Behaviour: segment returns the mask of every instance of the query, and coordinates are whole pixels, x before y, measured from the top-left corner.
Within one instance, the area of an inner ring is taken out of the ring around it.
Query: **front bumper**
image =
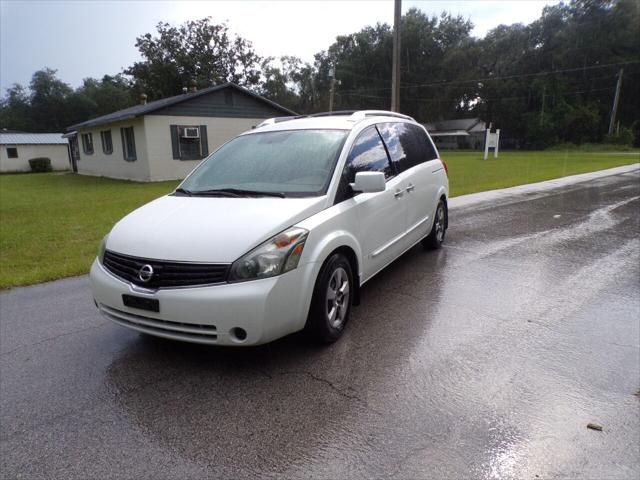
[[[112,275],[96,260],[91,267],[90,280],[95,301],[101,313],[106,317],[119,324],[151,335],[178,340],[207,344],[238,346],[262,344],[302,329],[305,324],[313,288],[314,264],[301,265],[286,274],[271,278],[237,283],[190,288],[161,289],[154,292],[142,290]],[[154,312],[127,307],[123,303],[122,294],[158,299],[160,304],[160,312]],[[238,328],[246,331],[246,339],[238,338]]]

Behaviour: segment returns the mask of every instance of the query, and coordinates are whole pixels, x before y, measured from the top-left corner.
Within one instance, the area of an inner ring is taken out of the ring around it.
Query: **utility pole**
[[[620,68],[618,76],[615,94],[612,109],[609,127],[608,134],[611,135],[613,134],[617,112],[619,100],[621,86],[623,73],[623,68]]]
[[[331,67],[329,71],[330,83],[329,109],[329,113],[333,111],[334,96],[336,79],[335,78],[335,68]]]
[[[391,111],[398,112],[400,111],[400,39],[401,17],[401,0],[395,0],[394,11],[393,49],[392,78],[392,82]]]

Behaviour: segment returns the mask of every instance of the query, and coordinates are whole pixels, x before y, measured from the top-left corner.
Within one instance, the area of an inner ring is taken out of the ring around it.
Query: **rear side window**
[[[335,203],[339,203],[351,196],[351,190],[348,184],[355,181],[355,174],[362,171],[369,172],[383,172],[386,179],[394,175],[393,169],[391,165],[383,143],[375,127],[371,126],[360,133],[352,147],[346,162],[338,189]]]
[[[438,158],[437,157],[435,150],[427,135],[423,129],[416,125],[408,123],[384,123],[377,126],[387,147],[392,162],[398,173],[402,172],[421,163]]]

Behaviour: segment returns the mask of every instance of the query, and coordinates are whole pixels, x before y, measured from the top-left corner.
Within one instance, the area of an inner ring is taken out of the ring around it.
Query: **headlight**
[[[108,234],[103,237],[103,238],[100,244],[98,254],[98,258],[100,263],[102,264],[103,262],[105,252],[106,248],[107,238],[108,240]]]
[[[296,268],[302,254],[305,242],[309,232],[303,228],[292,227],[263,243],[233,263],[230,270],[229,281],[242,281],[276,276]]]

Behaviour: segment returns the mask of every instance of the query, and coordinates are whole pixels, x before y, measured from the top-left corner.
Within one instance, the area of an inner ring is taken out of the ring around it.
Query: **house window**
[[[121,134],[123,149],[123,156],[126,161],[135,161],[137,158],[136,153],[134,131],[134,127],[127,127],[125,128],[121,128]]]
[[[101,135],[102,147],[104,153],[108,155],[112,154],[113,150],[113,147],[111,131],[107,130],[108,131],[101,131]]]
[[[171,125],[170,129],[172,144],[173,158],[180,160],[200,160],[208,156],[207,125]]]
[[[18,158],[18,152],[17,147],[7,147],[7,150],[6,148],[8,158]]]
[[[90,155],[94,153],[94,149],[93,145],[92,134],[90,133],[86,133],[81,135],[82,138],[83,150],[85,154]]]

